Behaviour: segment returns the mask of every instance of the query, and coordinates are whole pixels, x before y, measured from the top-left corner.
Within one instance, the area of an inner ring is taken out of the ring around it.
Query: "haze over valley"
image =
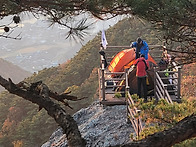
[[[97,33],[103,29],[107,29],[110,25],[114,25],[120,18],[116,18],[108,21],[97,21],[92,27],[89,34],[82,43],[78,41],[78,42],[69,39],[65,39],[66,37],[67,29],[60,26],[56,24],[53,26],[49,27],[49,23],[45,20],[39,19],[38,20],[32,17],[24,15],[21,19],[23,20],[18,28],[13,29],[13,33],[9,36],[15,37],[20,34],[21,40],[17,40],[5,38],[0,39],[1,46],[0,51],[0,58],[1,58],[21,67],[23,69],[32,73],[52,66],[57,66],[57,65],[65,62],[69,59],[73,57],[81,47],[83,43],[83,45],[88,41],[94,37]],[[0,25],[8,24],[11,20],[10,16],[2,20]]]

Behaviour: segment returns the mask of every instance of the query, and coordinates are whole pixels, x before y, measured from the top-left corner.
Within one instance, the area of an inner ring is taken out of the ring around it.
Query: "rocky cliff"
[[[112,146],[114,145],[126,143],[130,141],[130,134],[134,132],[134,131],[131,124],[127,124],[126,121],[126,105],[106,106],[100,105],[98,101],[97,101],[93,103],[93,104],[86,108],[84,108],[79,111],[73,115],[73,117],[77,123],[79,127],[79,129],[82,135],[87,142],[87,147],[103,147]],[[67,147],[66,137],[63,133],[61,128],[59,128],[51,135],[50,139],[46,143],[41,146],[43,147]]]

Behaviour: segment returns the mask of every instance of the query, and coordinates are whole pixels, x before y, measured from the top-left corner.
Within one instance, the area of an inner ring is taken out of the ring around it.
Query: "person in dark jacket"
[[[146,70],[148,70],[149,66],[149,64],[147,60],[145,60],[144,56],[146,56],[142,54],[140,57],[141,58],[136,59],[135,63],[134,64],[135,68],[136,66],[137,72],[136,70],[137,84],[137,91],[138,89],[137,93],[140,98],[141,98],[141,89],[143,86],[144,98],[144,102],[147,102],[147,87],[146,80],[147,74]]]
[[[148,59],[148,55],[149,49],[147,42],[143,40],[139,37],[140,38],[137,38],[136,42],[134,42],[129,46],[133,48],[134,46],[136,49],[136,59],[140,57],[141,54],[143,54],[146,60]]]

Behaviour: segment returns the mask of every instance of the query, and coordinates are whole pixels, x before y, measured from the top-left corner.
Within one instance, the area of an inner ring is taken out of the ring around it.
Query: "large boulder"
[[[130,134],[134,132],[133,128],[131,124],[127,124],[126,119],[126,106],[124,105],[108,106],[103,106],[99,104],[100,103],[96,101],[91,105],[87,108],[82,109],[73,115],[73,117],[77,123],[79,127],[79,129],[82,135],[87,142],[87,147],[103,147],[112,146],[114,145],[126,143],[131,141],[130,136]],[[61,128],[58,128],[51,136],[49,140],[44,145],[43,143],[42,147],[67,147],[66,135],[64,134],[63,133]]]

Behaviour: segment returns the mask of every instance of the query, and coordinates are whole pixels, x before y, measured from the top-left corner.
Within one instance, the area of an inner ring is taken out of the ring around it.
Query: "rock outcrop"
[[[80,131],[82,135],[87,142],[87,147],[105,147],[130,142],[130,134],[135,132],[133,131],[132,125],[127,123],[126,120],[126,105],[106,106],[101,105],[96,101],[91,105],[87,108],[84,108],[79,111],[73,115],[73,117],[77,123]],[[58,128],[51,136],[49,140],[46,143],[41,146],[43,147],[67,147],[66,136],[67,135],[63,134],[62,129]]]

